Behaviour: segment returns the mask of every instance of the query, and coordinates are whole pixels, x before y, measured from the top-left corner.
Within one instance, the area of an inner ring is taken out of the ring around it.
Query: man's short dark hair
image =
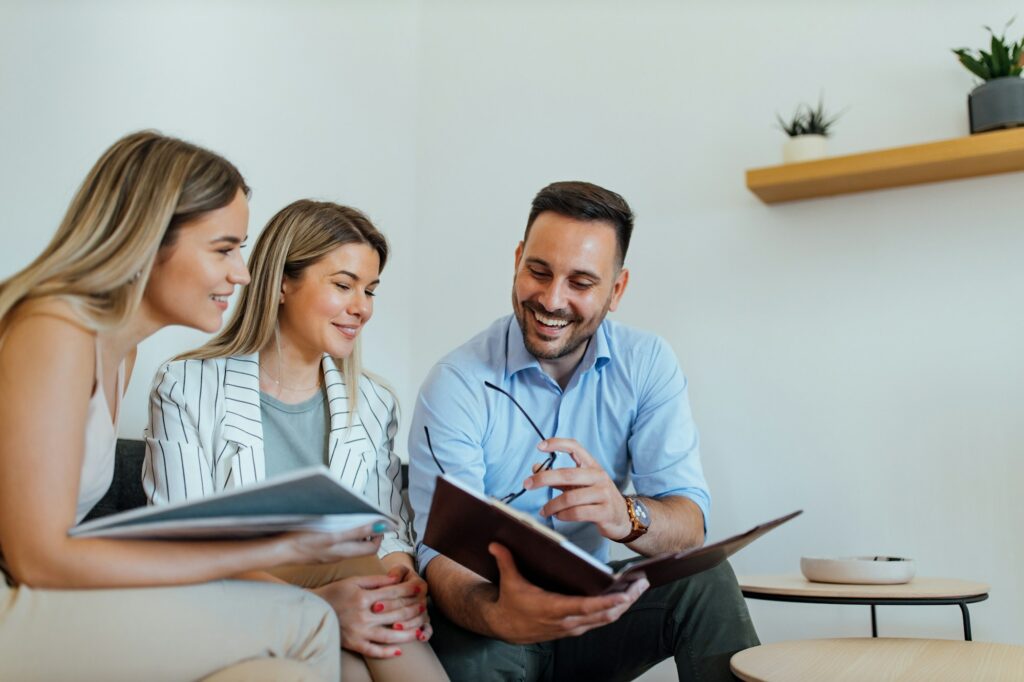
[[[540,190],[533,201],[524,236],[524,243],[536,218],[543,212],[551,211],[563,216],[584,221],[603,221],[608,223],[615,229],[618,251],[618,266],[623,265],[632,233],[634,216],[629,206],[622,196],[612,191],[590,183],[579,181],[563,181],[553,183]]]

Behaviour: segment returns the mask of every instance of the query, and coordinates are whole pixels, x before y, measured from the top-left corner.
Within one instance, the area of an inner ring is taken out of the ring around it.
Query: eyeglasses
[[[526,411],[510,393],[486,380],[483,385],[488,388],[498,392],[509,398],[529,422],[542,441],[547,439],[533,420]],[[424,426],[428,449],[432,457],[442,474],[446,473],[434,452],[431,442],[428,427]],[[558,452],[551,452],[549,455],[536,471],[537,472],[551,469],[557,457]],[[524,488],[517,492],[508,494],[498,500],[506,504],[510,503],[528,491]]]

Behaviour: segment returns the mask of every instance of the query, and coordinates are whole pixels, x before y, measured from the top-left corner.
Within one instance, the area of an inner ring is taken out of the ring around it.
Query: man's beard
[[[535,357],[542,360],[556,360],[572,354],[582,345],[588,342],[606,315],[611,302],[610,295],[599,315],[587,320],[574,315],[567,308],[551,312],[533,301],[522,301],[513,307],[527,350]],[[558,347],[552,348],[547,344],[538,345],[529,333],[527,316],[532,317],[534,312],[540,313],[542,316],[567,321],[574,326],[573,333]]]

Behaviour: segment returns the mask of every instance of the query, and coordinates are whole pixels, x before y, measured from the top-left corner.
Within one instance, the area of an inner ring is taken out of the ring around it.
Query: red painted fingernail
[[[400,623],[396,623],[393,625],[393,629],[401,631],[404,630],[404,626]]]
[[[400,649],[395,651],[394,656],[401,656],[402,653]]]
[[[378,602],[373,604],[371,608],[372,612],[376,613],[380,613],[384,610],[384,606],[382,603]]]
[[[426,637],[425,633],[422,632],[422,630],[418,630],[417,633],[417,639],[421,641],[426,641]]]
[[[415,595],[419,595],[421,591],[421,587],[417,585],[413,587],[413,594]]]
[[[419,613],[422,613],[426,611],[426,606],[422,604],[419,607]]]

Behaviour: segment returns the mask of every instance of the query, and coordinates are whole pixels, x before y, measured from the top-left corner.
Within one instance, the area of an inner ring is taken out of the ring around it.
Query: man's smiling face
[[[553,361],[575,365],[581,358],[588,341],[609,311],[616,309],[626,286],[628,271],[619,267],[615,228],[610,223],[602,221],[582,221],[547,210],[538,215],[531,226],[526,241],[517,246],[515,276],[513,290],[513,308],[528,350],[541,361]]]

